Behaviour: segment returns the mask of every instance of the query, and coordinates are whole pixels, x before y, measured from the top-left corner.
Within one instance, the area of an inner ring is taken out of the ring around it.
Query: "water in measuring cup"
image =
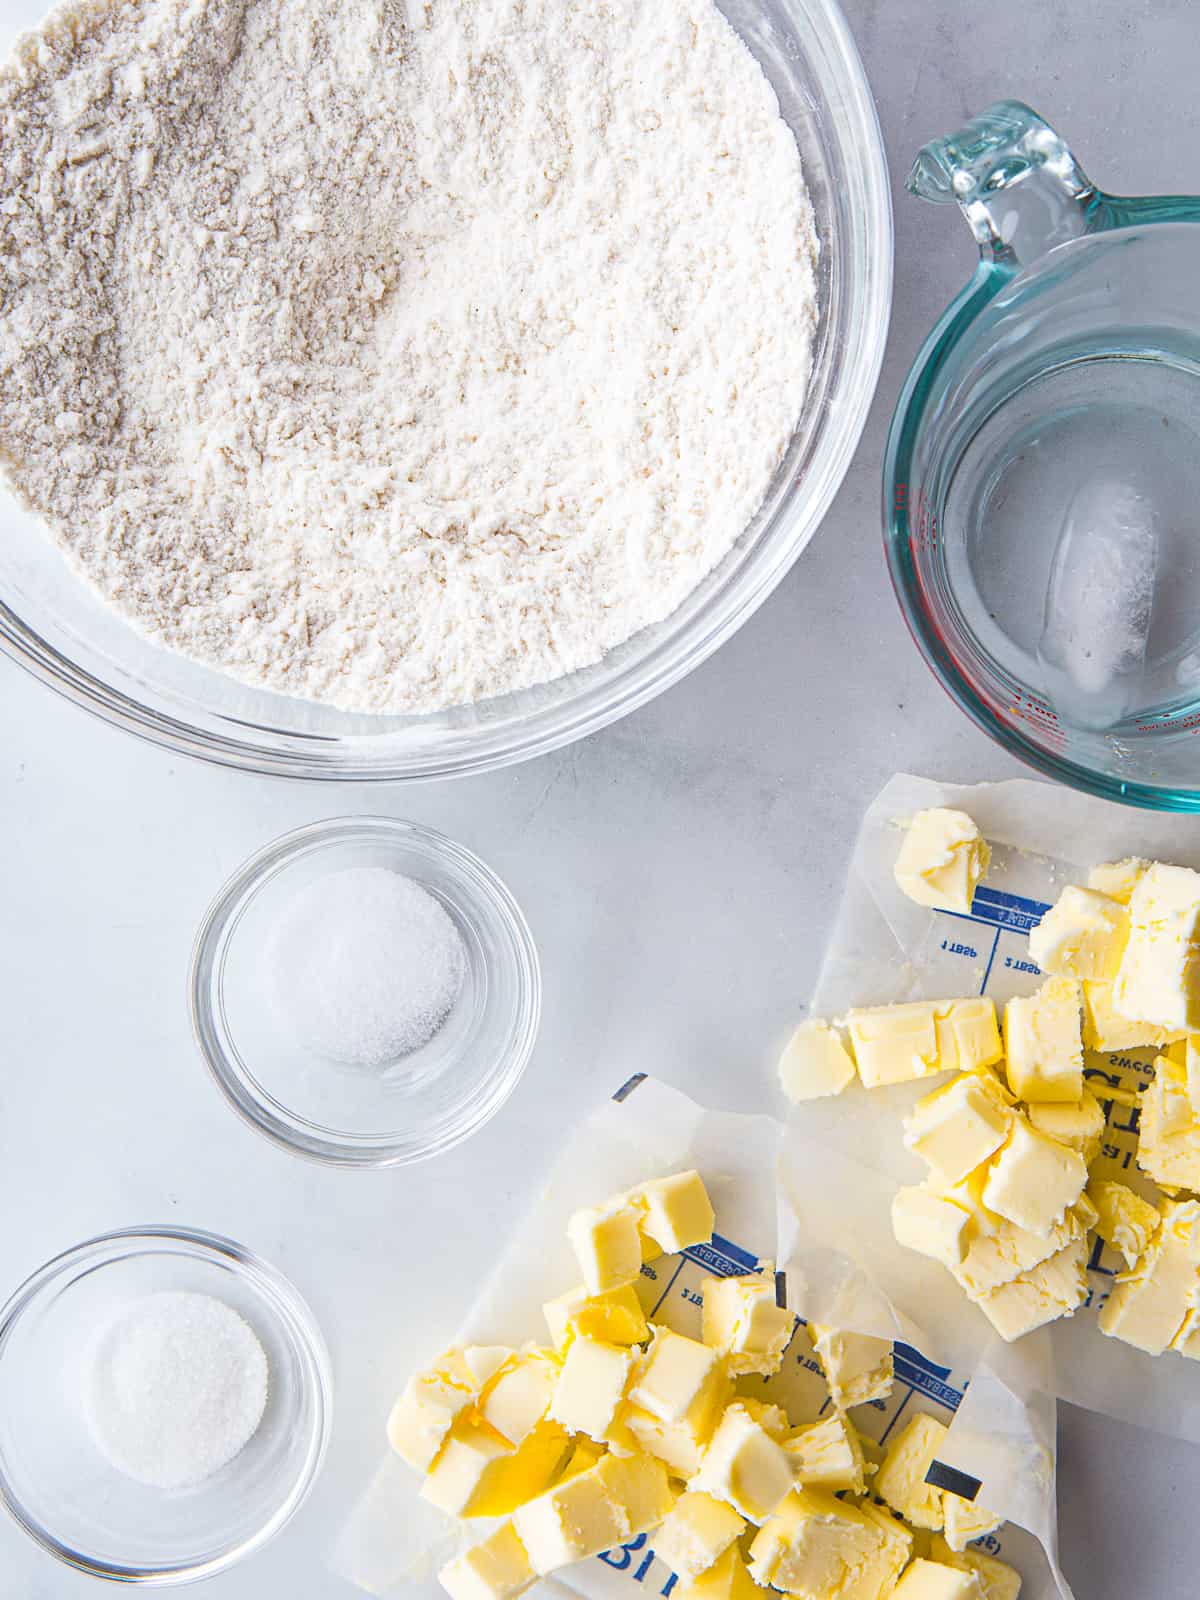
[[[1007,672],[1049,703],[1064,722],[1087,730],[1116,729],[1146,715],[1200,700],[1200,373],[1186,365],[1122,355],[1068,361],[1026,384],[993,410],[962,451],[943,504],[942,527],[949,580],[968,627]]]

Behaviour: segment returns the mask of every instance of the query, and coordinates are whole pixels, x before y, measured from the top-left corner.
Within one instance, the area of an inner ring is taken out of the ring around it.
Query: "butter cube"
[[[892,1593],[891,1600],[982,1600],[982,1590],[975,1576],[952,1566],[918,1557],[906,1570]]]
[[[1160,1224],[1145,1255],[1130,1273],[1120,1275],[1098,1318],[1101,1331],[1156,1356],[1171,1346],[1182,1330],[1200,1289],[1200,1201],[1164,1201],[1160,1209]]]
[[[983,1189],[983,1202],[989,1209],[1033,1233],[1045,1233],[1062,1220],[1067,1208],[1079,1198],[1087,1181],[1087,1167],[1079,1153],[1036,1131],[1024,1118],[1014,1117],[1007,1142],[991,1164]]]
[[[564,1566],[611,1549],[630,1537],[629,1514],[599,1475],[603,1461],[588,1470],[564,1479],[515,1511],[512,1523],[536,1574],[543,1577]]]
[[[841,1410],[888,1397],[894,1384],[893,1341],[810,1322],[808,1332],[835,1406]]]
[[[755,1373],[768,1377],[779,1370],[796,1324],[795,1314],[777,1305],[774,1278],[752,1274],[738,1277],[709,1278],[703,1286],[702,1332],[704,1343],[724,1354],[729,1373],[734,1376]]]
[[[931,1554],[935,1559],[973,1574],[979,1583],[984,1600],[1019,1600],[1022,1586],[1020,1575],[1009,1565],[976,1549],[968,1549],[961,1552],[952,1551],[945,1540],[935,1536],[931,1543]]]
[[[580,1209],[569,1219],[567,1234],[578,1261],[587,1291],[592,1296],[602,1295],[634,1283],[640,1275],[643,1258],[641,1231],[642,1212],[639,1207],[625,1196],[618,1196],[600,1207]]]
[[[645,1452],[664,1463],[674,1476],[690,1481],[699,1470],[704,1451],[711,1437],[716,1418],[714,1413],[695,1422],[686,1418],[680,1421],[666,1422],[634,1407],[625,1412],[624,1424],[630,1435]]]
[[[905,1565],[912,1541],[907,1531],[870,1505],[857,1506],[821,1489],[793,1489],[756,1535],[750,1547],[749,1571],[756,1582],[807,1600],[872,1600],[887,1593]]]
[[[635,1289],[631,1284],[598,1296],[591,1296],[582,1285],[543,1305],[543,1312],[555,1346],[561,1350],[576,1335],[607,1343],[629,1346],[642,1343],[649,1337],[648,1325]]]
[[[922,1001],[850,1011],[845,1019],[860,1077],[867,1089],[933,1076],[947,1070],[970,1071],[987,1066],[1001,1059],[1002,1049],[992,1001],[976,997],[968,1000]]]
[[[442,1588],[455,1600],[515,1600],[536,1581],[537,1574],[532,1569],[526,1551],[510,1522],[505,1522],[488,1538],[442,1568],[438,1575]]]
[[[676,1501],[653,1540],[656,1555],[675,1573],[681,1583],[688,1584],[712,1567],[746,1529],[745,1519],[726,1503],[702,1491],[688,1490]]]
[[[1048,1323],[1073,1314],[1086,1301],[1088,1293],[1087,1264],[1088,1248],[1086,1236],[1073,1241],[1047,1260],[978,1299],[978,1303],[1002,1338],[1011,1342]]]
[[[699,1173],[692,1170],[648,1182],[630,1194],[630,1200],[642,1212],[641,1231],[656,1249],[649,1254],[672,1254],[711,1240],[715,1218],[713,1208]]]
[[[652,1344],[635,1371],[629,1391],[629,1400],[634,1407],[664,1422],[688,1420],[699,1427],[714,1418],[726,1393],[726,1374],[720,1353],[701,1342],[691,1339],[663,1326],[654,1326]]]
[[[1128,906],[1137,883],[1152,863],[1140,858],[1127,858],[1117,862],[1100,864],[1089,870],[1088,887]]]
[[[450,1351],[432,1367],[410,1378],[394,1406],[388,1420],[387,1429],[390,1446],[412,1469],[424,1473],[432,1466],[455,1420],[474,1402],[477,1392],[473,1379],[461,1362],[461,1351]]]
[[[1137,1156],[1138,1166],[1163,1187],[1200,1190],[1200,1124],[1190,1098],[1186,1067],[1166,1055],[1156,1058],[1154,1077],[1141,1099],[1139,1142]]]
[[[1062,893],[1058,901],[1029,936],[1030,955],[1045,973],[1069,979],[1110,983],[1115,980],[1130,930],[1130,913],[1126,906],[1095,890],[1069,886]]]
[[[796,1103],[841,1093],[856,1076],[855,1064],[839,1033],[825,1021],[810,1019],[800,1024],[793,1033],[780,1059],[778,1069],[781,1086],[789,1099]]]
[[[747,1521],[760,1524],[773,1512],[792,1486],[793,1472],[788,1453],[744,1407],[736,1401],[727,1407],[704,1454],[699,1472],[693,1480],[692,1487],[726,1502]]]
[[[634,1353],[627,1347],[577,1337],[569,1344],[549,1405],[549,1416],[571,1433],[585,1434],[597,1443],[609,1442],[613,1437],[634,1363]]]
[[[816,1487],[859,1494],[864,1493],[868,1470],[860,1437],[853,1423],[843,1413],[835,1412],[825,1420],[795,1429],[784,1441],[784,1448],[792,1463],[796,1485],[802,1487]]]
[[[998,1529],[1006,1519],[978,1504],[949,1491],[943,1490],[943,1506],[945,1517],[945,1541],[952,1552],[962,1552],[971,1542],[984,1537]]]
[[[972,819],[965,812],[947,808],[934,808],[916,814],[909,823],[893,870],[897,884],[908,897],[920,905],[968,914],[975,890],[990,866],[990,850]]]
[[[1098,1179],[1089,1183],[1087,1194],[1097,1212],[1096,1231],[1103,1241],[1122,1253],[1128,1269],[1133,1269],[1146,1253],[1159,1226],[1160,1218],[1156,1208],[1125,1185],[1118,1182]]]
[[[511,1357],[485,1387],[477,1405],[480,1417],[513,1445],[519,1445],[545,1416],[560,1378],[560,1366],[547,1352],[530,1351],[522,1355]]]
[[[1096,1158],[1100,1150],[1106,1125],[1103,1108],[1093,1093],[1085,1088],[1079,1101],[1074,1103],[1037,1102],[1029,1105],[1027,1111],[1028,1119],[1035,1129],[1078,1152],[1089,1166]]]
[[[1084,1239],[1096,1220],[1096,1211],[1085,1193],[1067,1210],[1062,1220],[1044,1233],[1034,1233],[987,1212],[975,1214],[975,1230],[963,1264],[952,1269],[957,1280],[972,1299],[985,1295],[1047,1261],[1075,1241]]]
[[[1154,863],[1139,877],[1130,899],[1130,933],[1113,988],[1113,1004],[1120,1014],[1166,1027],[1191,1031],[1200,1028],[1200,874],[1187,868]]]
[[[1143,1020],[1132,1020],[1118,1012],[1115,1005],[1112,985],[1086,983],[1082,986],[1084,1011],[1082,1029],[1083,1044],[1089,1049],[1101,1053],[1114,1053],[1144,1047],[1163,1048],[1186,1037],[1187,1030],[1166,1028]]]
[[[547,1486],[568,1452],[566,1432],[550,1422],[541,1422],[516,1449],[492,1429],[461,1418],[456,1421],[443,1448],[419,1491],[423,1499],[449,1515],[465,1518],[507,1516]]]
[[[977,996],[936,1004],[934,1017],[939,1061],[942,1069],[964,1073],[979,1073],[986,1083],[995,1081],[993,1075],[983,1070],[1002,1060],[1003,1050],[994,1002],[990,998]]]
[[[986,1161],[1005,1143],[1011,1118],[1010,1110],[980,1075],[966,1074],[919,1100],[904,1123],[906,1144],[947,1184],[958,1183]]]
[[[513,1357],[515,1352],[509,1346],[464,1346],[448,1353],[450,1357],[457,1360],[461,1367],[469,1376],[469,1381],[478,1394]]]
[[[873,1483],[874,1492],[914,1527],[940,1531],[944,1523],[942,1491],[924,1480],[948,1432],[945,1426],[926,1413],[917,1413],[889,1444],[882,1464]]]
[[[609,1454],[603,1457],[595,1468],[596,1475],[613,1498],[623,1509],[628,1526],[627,1539],[657,1528],[670,1513],[679,1495],[671,1486],[665,1464],[638,1450],[626,1454]]]
[[[1083,1060],[1081,1034],[1081,991],[1078,983],[1062,978],[1051,978],[1033,995],[1010,999],[1005,1008],[1006,1070],[1010,1089],[1020,1100],[1079,1102],[1083,1089]]]
[[[738,1548],[732,1545],[715,1564],[688,1584],[682,1585],[676,1592],[677,1600],[763,1600]]]
[[[932,1258],[949,1267],[960,1265],[966,1257],[972,1218],[968,1210],[922,1186],[905,1186],[898,1191],[892,1202],[892,1227],[897,1242],[904,1247]]]
[[[738,1404],[773,1438],[782,1444],[791,1430],[791,1424],[785,1410],[778,1405],[742,1395],[738,1395]]]

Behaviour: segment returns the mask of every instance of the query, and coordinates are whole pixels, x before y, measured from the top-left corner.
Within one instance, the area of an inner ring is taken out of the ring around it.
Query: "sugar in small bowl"
[[[532,1052],[540,1015],[540,971],[531,933],[510,891],[476,855],[434,830],[406,821],[367,816],[319,823],[279,838],[244,865],[219,893],[197,936],[191,975],[192,1017],[200,1050],[219,1088],[236,1111],[262,1134],[294,1153],[335,1166],[381,1167],[408,1164],[448,1149],[481,1128],[512,1092]]]
[[[293,1286],[274,1269],[232,1240],[194,1230],[148,1226],[93,1238],[53,1259],[20,1286],[0,1312],[0,1497],[20,1526],[53,1556],[90,1575],[143,1585],[172,1585],[212,1576],[259,1548],[284,1527],[308,1495],[322,1464],[331,1422],[332,1392],[328,1355],[312,1314]]]

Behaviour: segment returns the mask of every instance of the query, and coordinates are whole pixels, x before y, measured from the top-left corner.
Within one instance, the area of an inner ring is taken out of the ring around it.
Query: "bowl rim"
[[[14,1330],[38,1298],[70,1269],[97,1257],[91,1271],[130,1257],[163,1253],[163,1245],[184,1244],[191,1255],[232,1265],[238,1277],[254,1287],[257,1297],[291,1330],[302,1353],[306,1384],[314,1403],[315,1419],[301,1467],[282,1502],[260,1528],[246,1538],[203,1560],[142,1566],[108,1561],[77,1550],[28,1513],[12,1482],[4,1455],[0,1450],[0,1501],[16,1524],[46,1552],[68,1566],[87,1575],[145,1587],[177,1586],[214,1576],[262,1548],[288,1524],[311,1492],[326,1457],[332,1424],[333,1394],[332,1366],[323,1335],[310,1306],[290,1279],[252,1250],[226,1236],[182,1225],[146,1224],[115,1229],[88,1238],[55,1254],[27,1277],[0,1307],[0,1365]]]
[[[169,752],[265,776],[368,782],[408,782],[491,771],[542,755],[592,734],[646,704],[708,659],[770,596],[819,528],[856,452],[876,390],[887,343],[893,281],[894,241],[888,168],[877,109],[852,32],[836,0],[792,0],[812,27],[819,26],[823,54],[831,63],[825,82],[835,74],[846,135],[836,145],[854,164],[862,276],[860,297],[843,320],[846,349],[843,369],[832,392],[834,420],[824,426],[805,471],[814,491],[788,525],[760,544],[709,603],[618,673],[522,720],[441,751],[430,749],[414,754],[404,734],[343,735],[286,733],[229,717],[221,728],[199,728],[170,711],[146,704],[73,661],[0,599],[0,649],[30,674],[75,705]]]
[[[242,863],[221,887],[203,917],[194,940],[188,975],[188,1001],[193,1033],[202,1061],[226,1102],[246,1124],[276,1147],[323,1166],[369,1171],[409,1166],[445,1153],[480,1131],[502,1109],[525,1073],[540,1031],[543,991],[539,954],[530,927],[513,893],[495,871],[472,850],[428,825],[377,814],[323,819],[289,831],[269,842]],[[213,1002],[214,987],[219,983],[230,939],[245,908],[270,878],[307,854],[344,842],[379,840],[415,845],[421,855],[445,864],[497,918],[507,943],[515,994],[515,1020],[511,1033],[490,1071],[485,1092],[475,1098],[469,1115],[425,1144],[398,1144],[395,1139],[319,1128],[263,1094],[225,1044]]]

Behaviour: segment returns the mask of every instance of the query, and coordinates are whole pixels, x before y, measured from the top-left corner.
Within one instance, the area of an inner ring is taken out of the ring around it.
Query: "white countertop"
[[[527,1201],[565,1126],[630,1070],[649,1069],[716,1105],[781,1110],[771,1071],[777,1043],[811,988],[860,812],[888,775],[901,768],[964,782],[1016,771],[944,698],[909,643],[886,582],[877,518],[879,468],[885,424],[918,341],[971,266],[973,248],[958,214],[912,201],[899,186],[916,146],[1003,95],[1025,97],[1061,129],[1090,175],[1117,192],[1197,190],[1196,18],[1190,0],[1060,0],[1054,7],[961,0],[852,0],[848,7],[876,91],[897,185],[897,288],[890,354],[858,461],[819,537],[769,604],[705,668],[651,706],[588,742],[508,773],[449,784],[401,788],[290,786],[181,763],[100,725],[0,662],[0,816],[5,841],[0,976],[5,1005],[0,1117],[0,1296],[55,1251],[101,1229],[154,1221],[185,1222],[239,1238],[290,1273],[326,1328],[338,1381],[334,1441],[322,1480],[298,1519],[267,1551],[206,1587],[213,1600],[349,1600],[355,1592],[323,1569],[331,1531],[377,1457],[380,1420],[402,1373],[409,1274],[425,1273],[433,1336],[451,1331],[504,1221]],[[541,1042],[523,1084],[497,1120],[468,1146],[414,1171],[364,1176],[321,1171],[273,1150],[238,1123],[208,1084],[190,1036],[183,985],[193,928],[218,885],[247,855],[284,830],[328,815],[376,812],[428,821],[474,847],[505,876],[527,912],[542,951],[547,997]],[[1082,1600],[1194,1600],[1194,1530],[1183,1508],[1200,1459],[1192,1449],[1064,1409],[1060,1493],[1065,1568]],[[0,1518],[0,1593],[15,1600],[97,1594],[95,1584],[58,1566]],[[41,0],[2,0],[0,46],[41,13]],[[516,1140],[527,1159],[519,1178],[503,1178]]]

